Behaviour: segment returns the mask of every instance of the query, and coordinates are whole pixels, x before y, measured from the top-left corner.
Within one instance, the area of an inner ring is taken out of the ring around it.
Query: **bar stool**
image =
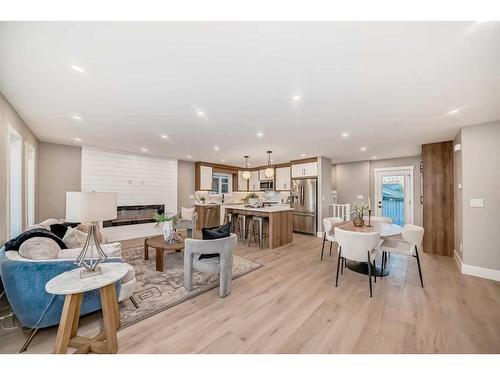
[[[259,241],[258,239],[260,249],[262,249],[264,244],[264,238],[265,238],[263,229],[264,225],[264,220],[267,220],[267,218],[258,216],[253,216],[251,219],[252,223],[251,228],[252,226],[252,231],[248,236],[248,244],[250,247],[251,241],[251,235],[253,235],[255,242],[257,242],[256,237],[257,239],[256,235],[258,234]],[[257,225],[257,232],[256,229],[256,223]]]
[[[224,224],[227,224],[229,221],[231,224],[231,232],[235,233],[234,232],[234,225],[233,216],[237,216],[237,214],[228,213],[226,212],[224,216]]]
[[[246,223],[247,225],[247,219],[248,215],[244,214],[238,214],[236,224],[237,222],[236,229],[236,230],[238,234],[238,238],[244,242],[245,242],[247,234],[247,228]]]

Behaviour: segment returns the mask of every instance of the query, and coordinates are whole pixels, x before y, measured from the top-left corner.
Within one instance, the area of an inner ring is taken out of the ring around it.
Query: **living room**
[[[451,19],[404,21],[337,20],[320,22],[235,20],[176,21],[67,21],[73,18],[62,14],[60,22],[8,17],[0,22],[0,198],[0,354],[237,354],[294,354],[299,362],[302,354],[499,354],[500,350],[500,261],[495,217],[500,206],[498,169],[500,136],[500,22]]]

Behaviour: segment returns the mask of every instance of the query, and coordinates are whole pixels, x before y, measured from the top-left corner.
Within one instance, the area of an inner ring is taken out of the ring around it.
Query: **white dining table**
[[[366,225],[362,227],[355,226],[352,221],[348,221],[335,226],[345,230],[363,233],[367,233],[378,232],[381,238],[384,239],[399,235],[402,233],[402,227],[396,224],[380,222],[372,222],[370,226]],[[368,262],[357,262],[346,260],[346,267],[356,272],[368,275]],[[389,275],[389,267],[385,267],[382,274],[382,267],[376,265],[375,269],[376,271],[376,276],[383,277]]]

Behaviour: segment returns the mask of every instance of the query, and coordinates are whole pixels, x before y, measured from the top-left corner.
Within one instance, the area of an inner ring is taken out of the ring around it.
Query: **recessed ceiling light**
[[[146,148],[141,148],[141,151],[144,152],[148,152],[148,149]]]
[[[303,153],[302,152],[301,157],[305,157],[306,155],[307,154]]]
[[[300,101],[302,97],[300,96],[302,95],[294,95],[292,98],[293,101]]]
[[[225,159],[221,159],[221,162],[224,163],[225,163]]]
[[[368,148],[364,146],[360,148],[360,151],[366,151],[367,149]]]
[[[72,65],[70,66],[72,70],[82,73],[85,72],[85,69],[77,65]]]
[[[259,132],[255,134],[257,135],[256,136],[260,138],[264,136],[264,133],[263,132]]]
[[[168,139],[168,136],[166,135],[162,135],[160,136],[164,139]]]
[[[377,159],[377,156],[372,156],[373,161],[374,160]]]
[[[196,113],[198,114],[196,115],[203,116],[205,115],[205,112],[201,111],[197,111]]]
[[[213,151],[219,151],[220,149],[220,147],[216,146],[215,145],[213,149],[215,150]]]
[[[191,155],[187,155],[187,159],[191,159],[193,157]]]
[[[83,140],[80,138],[73,138],[73,140],[77,142],[81,142]]]
[[[460,109],[454,109],[449,111],[448,111],[446,115],[454,115],[460,112],[462,110]]]
[[[345,132],[340,135],[344,138],[345,138],[349,136],[349,133],[347,132]]]
[[[79,115],[74,114],[74,115],[71,116],[71,118],[77,121],[81,121],[82,119],[83,118]]]

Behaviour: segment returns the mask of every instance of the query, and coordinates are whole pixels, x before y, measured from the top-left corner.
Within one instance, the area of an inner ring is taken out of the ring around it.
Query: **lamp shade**
[[[117,216],[117,198],[116,193],[112,192],[66,192],[66,220],[72,222],[80,222],[85,223],[115,219]]]

